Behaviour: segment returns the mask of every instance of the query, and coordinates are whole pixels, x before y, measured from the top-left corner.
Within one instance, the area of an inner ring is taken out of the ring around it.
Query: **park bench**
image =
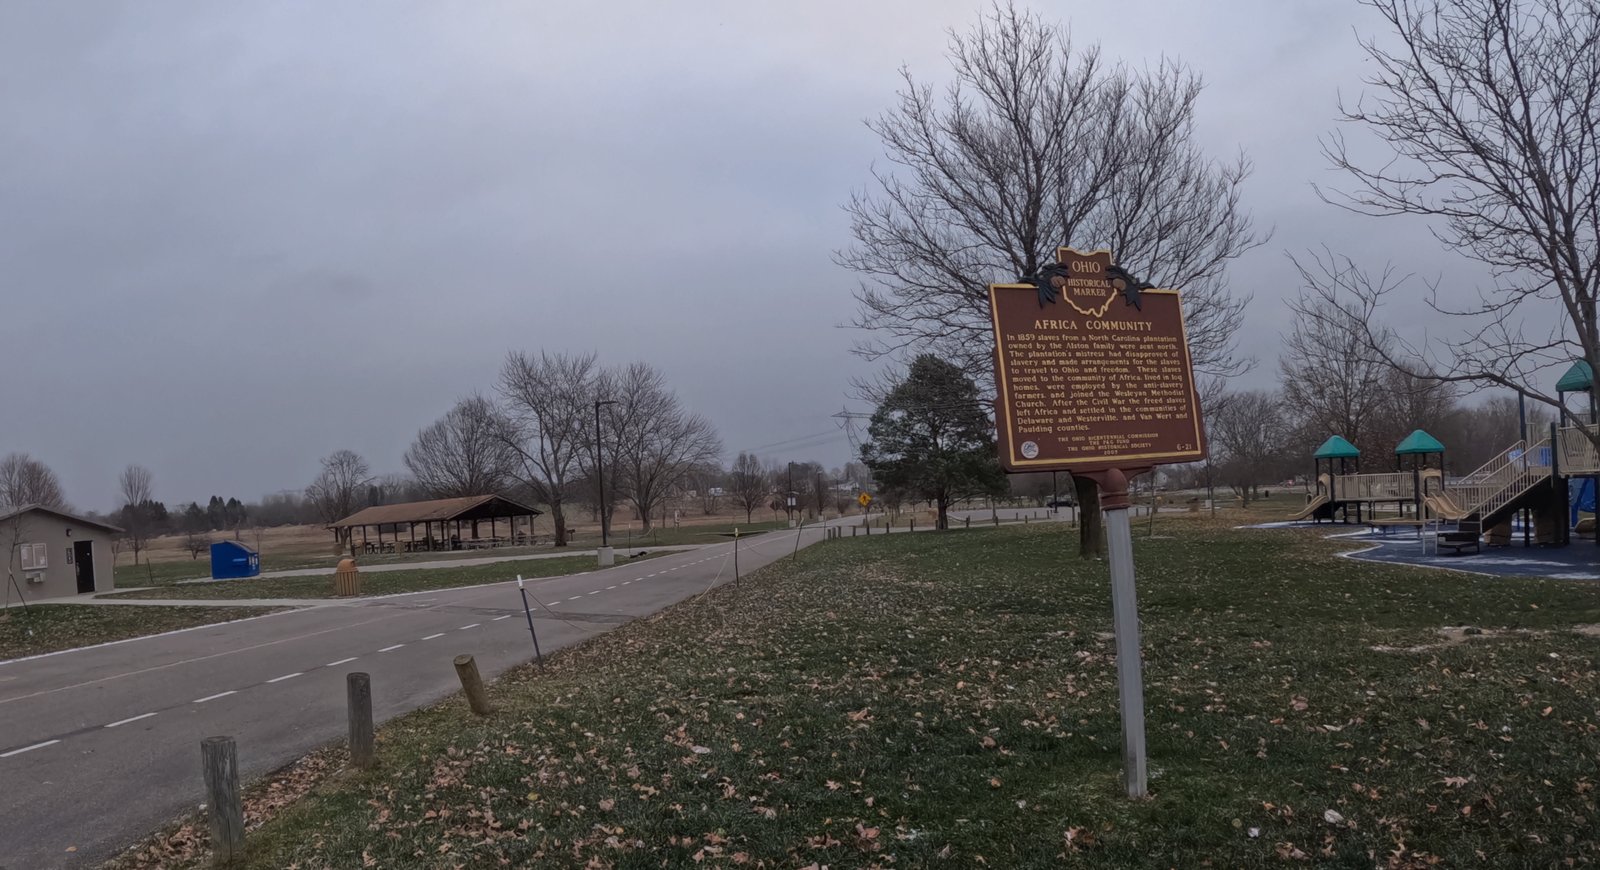
[[[1366,524],[1372,529],[1387,537],[1391,529],[1412,529],[1420,539],[1425,524],[1423,520],[1407,518],[1370,519]]]
[[[1470,547],[1475,554],[1481,552],[1481,540],[1482,530],[1480,522],[1463,520],[1458,525],[1455,530],[1439,532],[1437,536],[1437,547],[1451,549],[1458,555]]]

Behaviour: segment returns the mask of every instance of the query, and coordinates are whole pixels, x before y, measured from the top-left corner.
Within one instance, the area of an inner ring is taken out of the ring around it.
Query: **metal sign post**
[[[1105,519],[1111,583],[1119,700],[1123,741],[1124,781],[1129,798],[1144,798],[1147,794],[1147,762],[1141,649],[1132,543],[1128,474],[1120,469],[1088,474],[1099,484],[1101,504]]]

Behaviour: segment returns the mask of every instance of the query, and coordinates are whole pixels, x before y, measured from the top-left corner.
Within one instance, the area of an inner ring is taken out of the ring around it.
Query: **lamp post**
[[[795,527],[794,512],[796,505],[796,493],[794,489],[793,478],[794,462],[790,461],[787,468],[788,476],[788,481],[786,497],[786,512],[789,518],[789,527]]]
[[[599,493],[599,504],[602,538],[602,545],[598,553],[599,564],[603,567],[614,563],[614,555],[609,544],[609,519],[606,507],[606,494],[604,486],[603,465],[603,447],[600,422],[600,408],[605,405],[615,405],[618,401],[598,399],[594,401],[596,470]]]

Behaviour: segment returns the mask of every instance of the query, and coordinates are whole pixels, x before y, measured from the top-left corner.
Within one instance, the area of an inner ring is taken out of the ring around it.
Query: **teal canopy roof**
[[[1335,435],[1326,440],[1313,455],[1313,459],[1356,458],[1360,457],[1360,451],[1352,444],[1340,436]]]
[[[1424,430],[1416,429],[1398,444],[1395,451],[1397,455],[1444,453],[1444,445]]]
[[[1590,390],[1593,384],[1593,373],[1587,361],[1579,360],[1572,365],[1563,375],[1556,384],[1557,392],[1577,392]]]

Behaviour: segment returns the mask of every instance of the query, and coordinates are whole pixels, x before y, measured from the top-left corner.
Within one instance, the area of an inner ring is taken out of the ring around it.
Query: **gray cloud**
[[[850,377],[870,370],[848,354],[852,277],[831,265],[830,252],[848,241],[840,204],[880,153],[861,121],[890,103],[902,62],[929,79],[943,75],[944,28],[969,26],[976,3],[880,3],[539,4],[331,3],[5,4],[0,13],[0,260],[7,287],[0,325],[0,450],[26,449],[53,465],[78,505],[110,508],[117,468],[136,460],[155,470],[158,497],[175,501],[303,486],[323,454],[348,446],[390,471],[416,431],[465,393],[486,387],[509,348],[596,349],[611,363],[643,358],[664,368],[687,402],[717,423],[731,452],[829,429]],[[1039,5],[1045,15],[1071,15],[1076,35],[1136,64],[1176,54],[1207,74],[1201,132],[1220,155],[1245,147],[1258,163],[1250,205],[1278,237],[1233,270],[1235,284],[1256,294],[1244,344],[1270,364],[1294,275],[1281,252],[1319,244],[1472,281],[1418,226],[1379,226],[1318,204],[1309,183],[1326,177],[1315,139],[1330,128],[1336,93],[1359,88],[1360,60],[1350,29],[1359,12],[1330,4],[1106,2]],[[830,464],[844,460],[849,446],[838,438],[809,452]]]

